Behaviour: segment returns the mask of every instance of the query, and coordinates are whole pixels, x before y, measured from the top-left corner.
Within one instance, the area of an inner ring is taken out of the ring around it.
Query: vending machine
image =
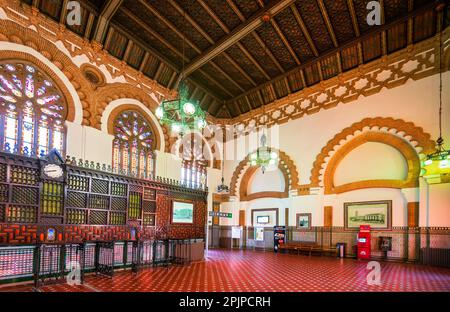
[[[274,252],[277,253],[280,246],[286,243],[286,227],[284,226],[274,226]]]
[[[371,243],[370,225],[360,225],[360,229],[357,238],[357,258],[360,259],[370,259],[371,253]]]

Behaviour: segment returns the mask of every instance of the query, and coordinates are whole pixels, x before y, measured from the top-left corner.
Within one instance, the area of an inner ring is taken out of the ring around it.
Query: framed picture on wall
[[[257,222],[255,223],[260,224],[269,224],[270,222],[270,216],[257,216]]]
[[[359,229],[360,225],[370,225],[372,229],[377,229],[388,230],[392,229],[392,200],[387,200],[385,201],[374,201],[364,202],[344,203],[344,217],[345,229]]]
[[[296,215],[296,225],[297,229],[310,229],[311,227],[311,213],[299,213],[297,214]]]
[[[254,229],[254,240],[257,241],[264,241],[264,228],[262,227],[257,227],[255,228]]]
[[[192,202],[190,202],[174,200],[172,203],[172,213],[171,220],[172,218],[172,223],[191,224],[193,223],[194,206]]]

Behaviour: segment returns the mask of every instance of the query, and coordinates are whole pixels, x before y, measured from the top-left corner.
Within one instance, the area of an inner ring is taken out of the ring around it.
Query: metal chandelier
[[[185,82],[184,72],[185,62],[185,44],[186,38],[183,33],[183,40],[182,45],[183,49],[182,54],[182,70],[180,74],[180,78],[177,90],[178,92],[178,98],[173,100],[164,100],[155,112],[156,117],[159,119],[161,124],[165,124],[169,126],[173,132],[179,133],[182,137],[186,133],[192,130],[200,130],[206,127],[207,125],[205,112],[202,110],[198,101],[193,101],[189,99],[189,95],[188,88]],[[186,16],[184,11],[183,14],[184,22],[186,25]]]
[[[422,162],[422,166],[421,175],[426,176],[438,175],[442,173],[450,173],[450,150],[446,150],[444,147],[444,140],[442,134],[442,108],[443,104],[442,95],[443,87],[442,70],[443,72],[442,63],[443,63],[442,56],[442,29],[440,34],[439,49],[439,77],[440,81],[439,90],[439,136],[437,140],[436,152],[433,153],[426,156],[426,159]]]

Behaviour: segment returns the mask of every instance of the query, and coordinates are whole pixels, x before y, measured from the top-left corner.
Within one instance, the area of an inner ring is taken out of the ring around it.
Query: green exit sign
[[[216,217],[228,218],[232,218],[232,213],[219,212],[211,211],[209,212],[209,216]]]

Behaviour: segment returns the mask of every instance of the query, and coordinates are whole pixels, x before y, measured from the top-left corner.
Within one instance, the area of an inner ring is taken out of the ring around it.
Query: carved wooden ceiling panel
[[[283,34],[285,34],[289,43],[292,47],[298,58],[303,62],[310,60],[314,57],[314,53],[309,44],[306,38],[295,19],[294,13],[291,8],[287,8],[275,17],[275,21],[279,26]]]
[[[191,99],[199,101],[202,108],[217,118],[232,118],[332,77],[431,37],[436,33],[439,19],[435,9],[442,0],[385,0],[381,2],[384,26],[370,26],[367,22],[367,3],[371,0],[80,0],[82,17],[81,25],[75,26],[65,25],[68,29],[87,39],[99,42],[107,52],[168,88],[176,88],[183,70],[188,79]],[[64,23],[65,11],[62,0],[21,0],[26,5],[33,5],[42,13],[60,23]],[[98,21],[100,17],[108,22],[104,27]],[[268,23],[262,21],[265,14],[271,17]]]
[[[333,26],[333,30],[335,31],[338,42],[341,43],[347,42],[355,37],[355,32],[352,23],[351,15],[346,0],[326,0],[325,3],[326,10],[330,18],[331,22]]]
[[[308,30],[311,35],[318,50],[321,52],[327,51],[333,47],[333,43],[330,35],[328,31],[323,17],[320,11],[319,5],[316,0],[305,0],[301,1],[297,1],[296,4],[298,11],[299,9],[300,14],[307,26]]]

